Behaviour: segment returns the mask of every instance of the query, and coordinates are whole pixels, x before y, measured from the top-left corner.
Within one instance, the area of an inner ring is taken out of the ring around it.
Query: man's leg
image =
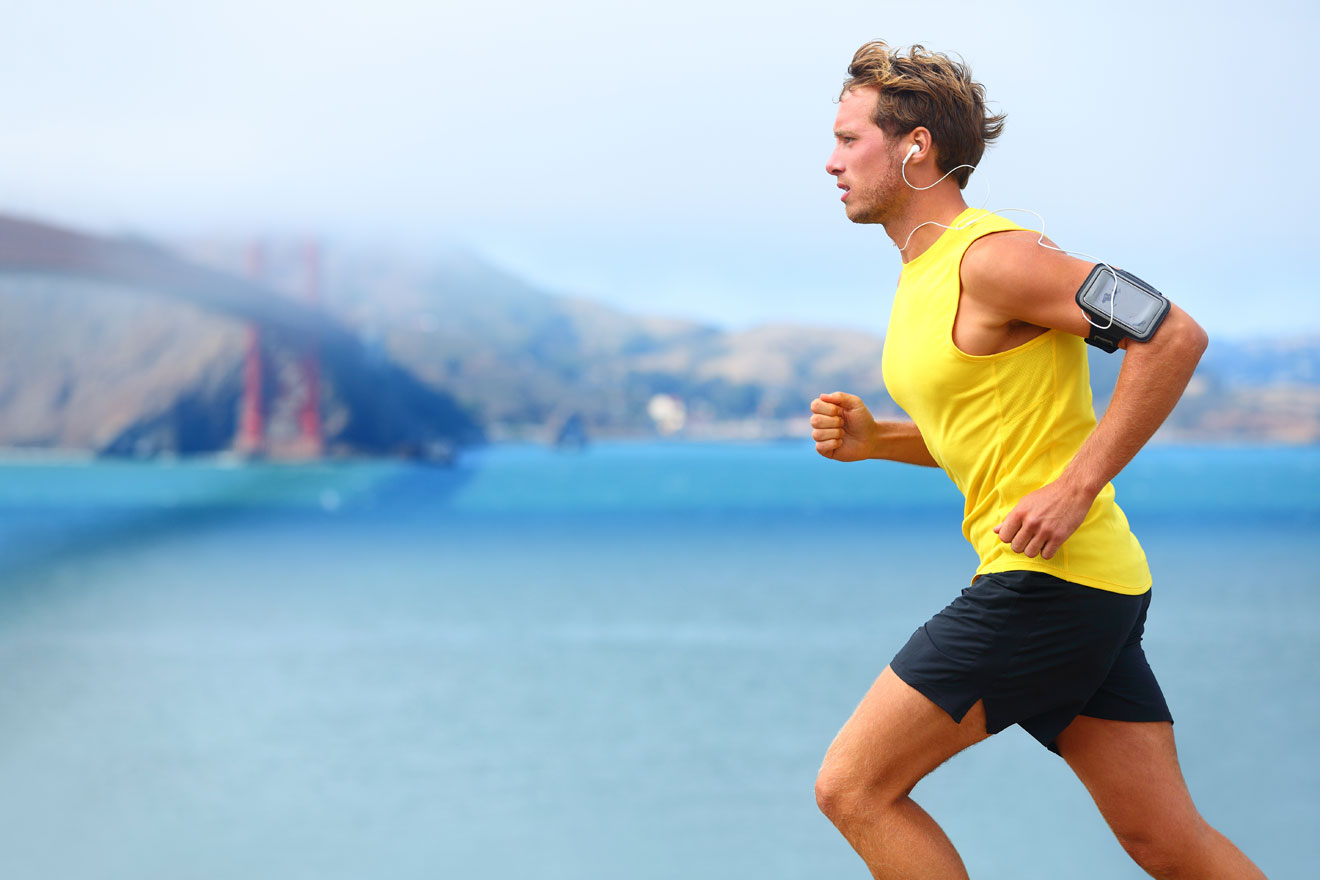
[[[1172,728],[1169,722],[1125,722],[1079,716],[1055,740],[1060,753],[1089,791],[1102,814],[1129,855],[1147,872],[1156,878],[1196,878],[1202,880],[1261,878],[1265,876],[1235,845],[1205,822],[1194,806],[1179,767]]]
[[[951,880],[968,877],[960,857],[935,821],[907,795],[920,780],[954,754],[987,737],[983,705],[978,702],[959,723],[886,667],[827,751],[816,785],[817,803],[866,863],[875,878]]]

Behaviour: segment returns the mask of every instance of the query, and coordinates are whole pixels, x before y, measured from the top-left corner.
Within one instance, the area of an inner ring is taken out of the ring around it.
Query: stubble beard
[[[900,203],[901,192],[892,177],[867,187],[850,189],[846,211],[849,221],[860,224],[884,224],[898,215],[902,207]]]

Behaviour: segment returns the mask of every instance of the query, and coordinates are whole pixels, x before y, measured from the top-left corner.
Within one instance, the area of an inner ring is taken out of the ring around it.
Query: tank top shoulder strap
[[[938,239],[925,251],[903,265],[902,275],[923,275],[928,268],[940,263],[946,266],[951,262],[955,266],[961,262],[962,255],[971,244],[978,239],[997,232],[1021,230],[1019,225],[996,214],[977,208],[967,208],[951,221]]]
[[[965,251],[973,242],[991,234],[1008,231],[1028,231],[1016,223],[1001,216],[979,209],[969,209],[950,225],[958,232],[958,238],[961,245],[960,250]]]

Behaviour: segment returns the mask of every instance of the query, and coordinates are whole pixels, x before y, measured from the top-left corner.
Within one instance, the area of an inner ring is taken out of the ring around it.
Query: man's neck
[[[904,264],[918,257],[934,244],[956,217],[967,208],[960,189],[950,180],[928,191],[914,192],[901,216],[890,223],[885,224],[886,232],[901,251],[901,258]]]

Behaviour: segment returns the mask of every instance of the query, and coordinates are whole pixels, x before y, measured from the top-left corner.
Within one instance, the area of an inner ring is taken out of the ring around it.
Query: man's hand
[[[817,452],[825,457],[847,462],[863,460],[875,457],[878,427],[870,412],[859,397],[841,391],[821,395],[811,403],[812,414],[810,421]]]
[[[1033,558],[1039,554],[1044,560],[1052,558],[1067,538],[1082,524],[1097,494],[1073,488],[1060,479],[1024,496],[994,530],[1002,542],[1011,544],[1013,551]]]

